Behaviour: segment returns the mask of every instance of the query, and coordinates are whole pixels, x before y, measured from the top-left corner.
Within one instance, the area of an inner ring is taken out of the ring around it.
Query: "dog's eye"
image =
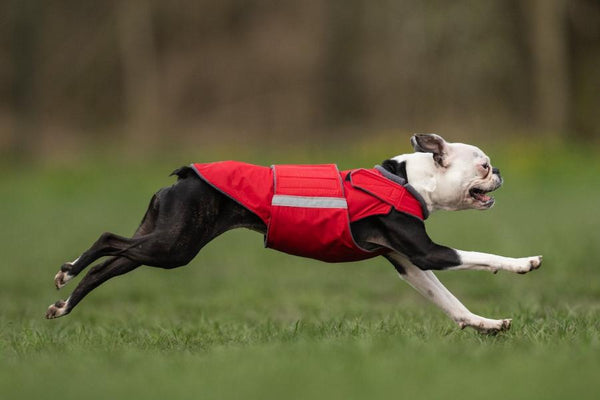
[[[483,169],[488,170],[490,166],[489,167],[489,163],[486,163],[482,165],[482,167]]]

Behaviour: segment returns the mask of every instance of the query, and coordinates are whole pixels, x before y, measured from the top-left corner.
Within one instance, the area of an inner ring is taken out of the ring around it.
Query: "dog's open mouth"
[[[494,198],[492,197],[487,194],[491,192],[496,189],[489,190],[485,190],[478,188],[474,187],[469,190],[469,193],[471,197],[485,206],[491,206],[494,202]]]

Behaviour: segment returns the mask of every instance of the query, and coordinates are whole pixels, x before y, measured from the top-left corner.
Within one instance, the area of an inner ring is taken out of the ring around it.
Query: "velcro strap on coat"
[[[417,217],[423,220],[423,213],[420,202],[404,187],[383,176],[378,172],[373,170],[358,169],[350,173],[350,179],[352,186],[365,192],[391,205],[397,210]]]

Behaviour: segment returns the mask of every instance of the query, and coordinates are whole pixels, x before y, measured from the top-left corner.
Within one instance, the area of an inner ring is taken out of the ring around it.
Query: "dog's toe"
[[[541,266],[542,260],[542,256],[537,256],[535,257],[531,257],[529,260],[529,271],[526,272],[532,271],[537,269]]]
[[[63,271],[62,267],[61,269],[54,277],[54,283],[57,289],[60,289],[68,283],[73,277],[68,271]]]
[[[486,335],[495,335],[501,332],[508,331],[511,327],[512,323],[512,319],[507,319],[495,320],[479,317],[457,321],[460,328],[463,329],[467,327],[471,327],[480,333]]]
[[[46,319],[52,319],[57,318],[64,315],[68,313],[67,308],[67,301],[61,300],[60,300],[55,303],[49,306],[47,310],[45,315]]]
[[[537,269],[541,266],[542,260],[542,256],[536,256],[534,257],[528,257],[517,259],[517,263],[512,269],[512,271],[521,274],[525,274],[532,271]]]

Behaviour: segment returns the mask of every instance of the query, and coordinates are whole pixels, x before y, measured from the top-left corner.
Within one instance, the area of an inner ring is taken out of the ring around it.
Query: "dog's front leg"
[[[541,256],[518,258],[512,258],[477,252],[458,250],[435,243],[426,232],[423,222],[399,213],[393,212],[376,221],[382,225],[382,229],[367,223],[360,225],[355,225],[357,234],[365,231],[368,235],[361,239],[366,243],[378,245],[393,250],[398,253],[407,255],[411,263],[423,270],[487,270],[493,272],[504,270],[517,273],[527,273],[540,267],[542,260]]]
[[[542,256],[527,257],[521,258],[512,258],[484,253],[468,251],[455,250],[460,260],[460,265],[449,267],[448,270],[463,270],[467,269],[476,270],[487,270],[495,273],[499,270],[503,270],[516,273],[523,274],[539,268],[542,262]]]
[[[437,278],[431,270],[423,270],[411,263],[407,258],[400,254],[396,253],[392,253],[385,256],[395,267],[402,278],[420,293],[439,307],[462,328],[471,327],[483,333],[495,333],[510,329],[511,323],[510,319],[493,320],[479,316],[469,311]]]

